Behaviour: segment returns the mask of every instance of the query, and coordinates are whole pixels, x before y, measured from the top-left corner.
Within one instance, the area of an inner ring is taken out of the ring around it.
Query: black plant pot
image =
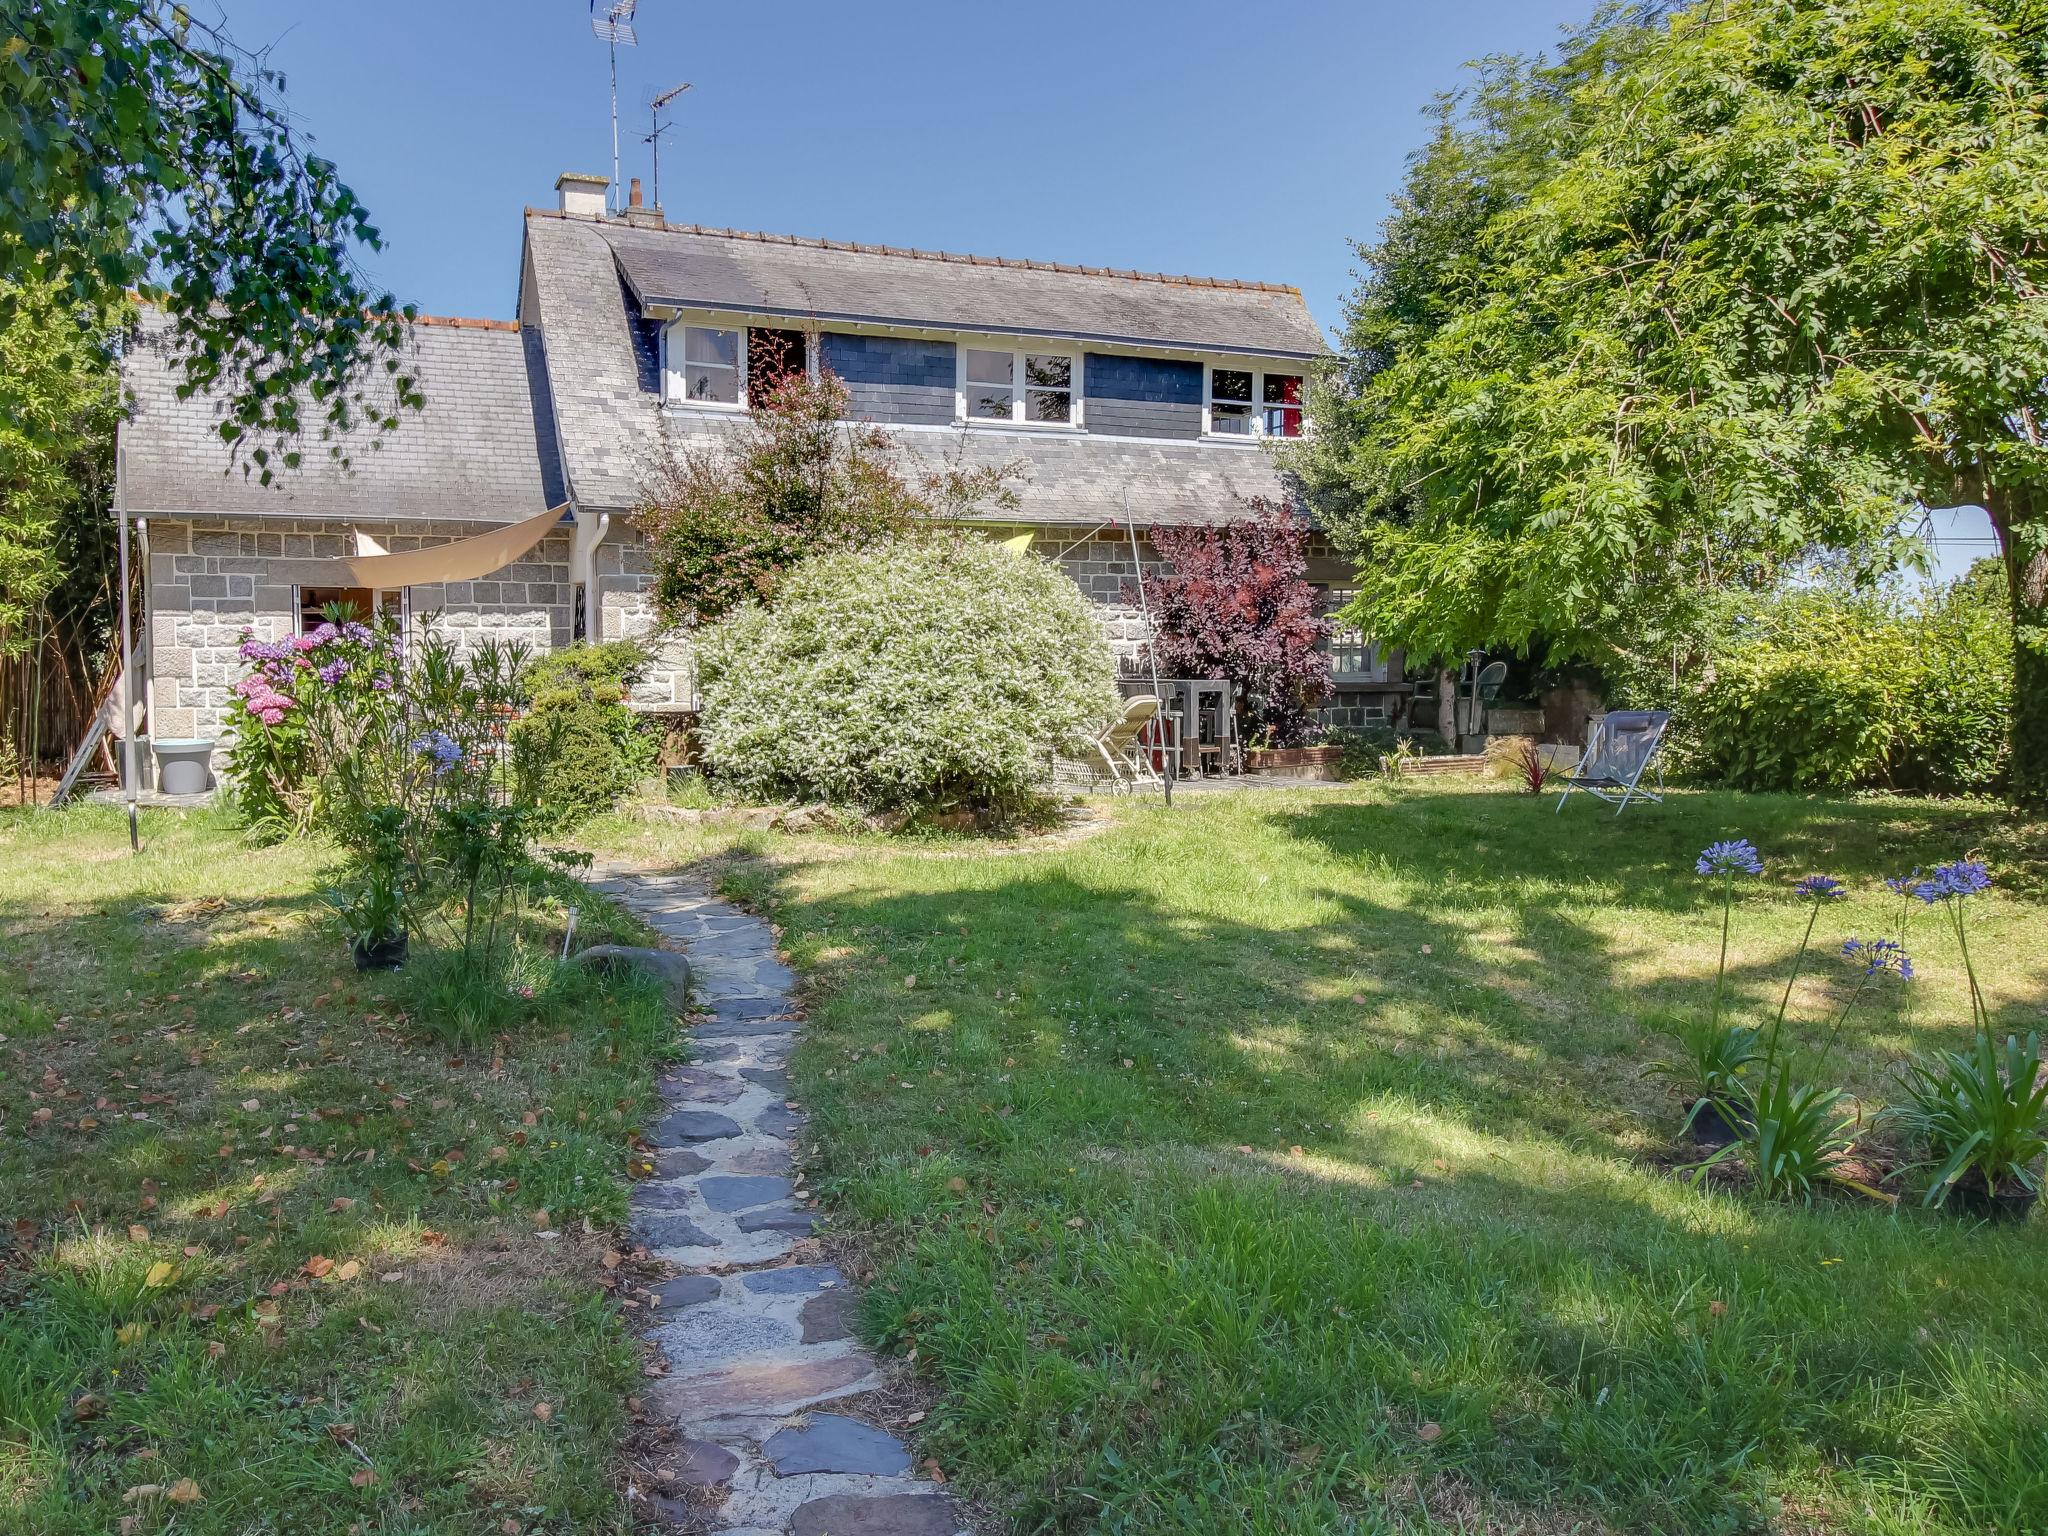
[[[1690,1106],[1691,1116],[1687,1132],[1695,1144],[1703,1148],[1717,1149],[1728,1146],[1739,1139],[1743,1129],[1750,1124],[1749,1116],[1737,1106],[1734,1111],[1737,1120],[1731,1121],[1714,1100],[1703,1099]]]
[[[2038,1199],[2038,1193],[2012,1178],[1996,1188],[1989,1187],[1980,1169],[1971,1169],[1954,1181],[1944,1203],[1959,1214],[1995,1221],[2023,1222],[2028,1218]]]
[[[402,932],[376,941],[359,937],[351,942],[351,951],[357,970],[398,970],[407,958],[409,940],[406,932]]]

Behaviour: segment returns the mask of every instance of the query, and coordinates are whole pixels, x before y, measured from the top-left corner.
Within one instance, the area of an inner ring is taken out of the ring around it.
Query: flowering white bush
[[[749,603],[697,636],[702,746],[717,777],[745,793],[881,808],[1010,806],[1028,794],[1053,748],[1078,750],[1117,708],[1113,660],[1091,607],[1069,579],[1048,563],[975,537],[906,539],[807,561],[786,578],[772,611]]]

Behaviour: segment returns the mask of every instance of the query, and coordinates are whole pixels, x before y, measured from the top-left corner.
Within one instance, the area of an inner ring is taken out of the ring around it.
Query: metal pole
[[[123,781],[132,852],[139,853],[136,746],[134,737],[133,654],[130,589],[128,520],[125,508],[118,511],[118,545],[122,670],[121,682],[122,702]]]
[[[1135,533],[1135,525],[1129,514],[1127,485],[1121,485],[1121,492],[1124,515],[1141,605],[1141,611],[1146,621],[1146,643],[1153,686],[1153,697],[1164,707],[1158,668],[1155,627],[1151,617],[1139,549]],[[1171,808],[1174,779],[1177,769],[1177,754],[1162,747],[1161,754],[1165,761],[1163,792],[1165,805]]]

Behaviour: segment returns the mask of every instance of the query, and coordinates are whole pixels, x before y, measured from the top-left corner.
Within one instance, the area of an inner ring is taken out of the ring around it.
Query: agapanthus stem
[[[1805,931],[1774,1022],[1765,1057],[1767,1066],[1775,1059],[1779,1039],[1793,989],[1803,969],[1803,964],[1818,917],[1820,904],[1817,899],[1813,904]]]
[[[1717,973],[1712,1020],[1713,1026],[1718,1029],[1723,999],[1732,905],[1732,870],[1724,872],[1724,905],[1719,964]]]

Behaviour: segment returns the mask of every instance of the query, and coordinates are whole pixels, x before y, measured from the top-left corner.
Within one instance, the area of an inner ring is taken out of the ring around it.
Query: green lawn
[[[1772,1009],[1803,917],[1789,884],[1815,869],[1850,879],[1858,894],[1825,916],[1821,940],[1884,933],[1898,910],[1876,879],[1974,850],[1991,860],[2001,888],[1972,907],[1972,944],[2000,1022],[2022,1030],[2048,1022],[2048,931],[2042,835],[1985,808],[1688,793],[1617,819],[1590,802],[1566,812],[1491,787],[1424,784],[1124,805],[1111,832],[1054,852],[996,855],[964,845],[743,839],[725,883],[774,913],[812,989],[811,1031],[796,1063],[827,1194],[873,1275],[864,1325],[940,1389],[922,1451],[1027,1531],[2037,1531],[2048,1528],[2048,1217],[1998,1231],[1846,1194],[1805,1210],[1693,1186],[1674,1173],[1679,1106],[1643,1068],[1661,1050],[1652,1021],[1709,1005],[1718,934],[1714,891],[1690,866],[1708,840],[1750,836],[1771,867],[1740,894],[1731,971],[1743,1009]],[[1909,936],[1922,977],[1856,1026],[1840,1071],[1871,1109],[1902,1050],[1961,1036],[1967,1017],[1958,960],[1932,914],[1916,913]],[[603,837],[647,856],[702,857],[715,839],[610,823]],[[1847,978],[1830,956],[1795,996],[1796,1018],[1819,1019]]]
[[[325,856],[305,847],[259,850],[212,816],[147,815],[144,855],[132,858],[119,814],[92,809],[0,818],[0,1444],[0,1530],[54,1536],[112,1533],[589,1533],[628,1529],[619,1475],[638,1354],[602,1288],[607,1224],[623,1218],[627,1137],[652,1102],[653,1066],[675,1048],[672,1017],[646,988],[544,982],[525,1027],[473,1050],[442,1044],[405,1007],[399,980],[355,974],[316,897]],[[585,934],[628,931],[601,903],[585,902]],[[537,945],[559,934],[543,910],[526,934]]]

